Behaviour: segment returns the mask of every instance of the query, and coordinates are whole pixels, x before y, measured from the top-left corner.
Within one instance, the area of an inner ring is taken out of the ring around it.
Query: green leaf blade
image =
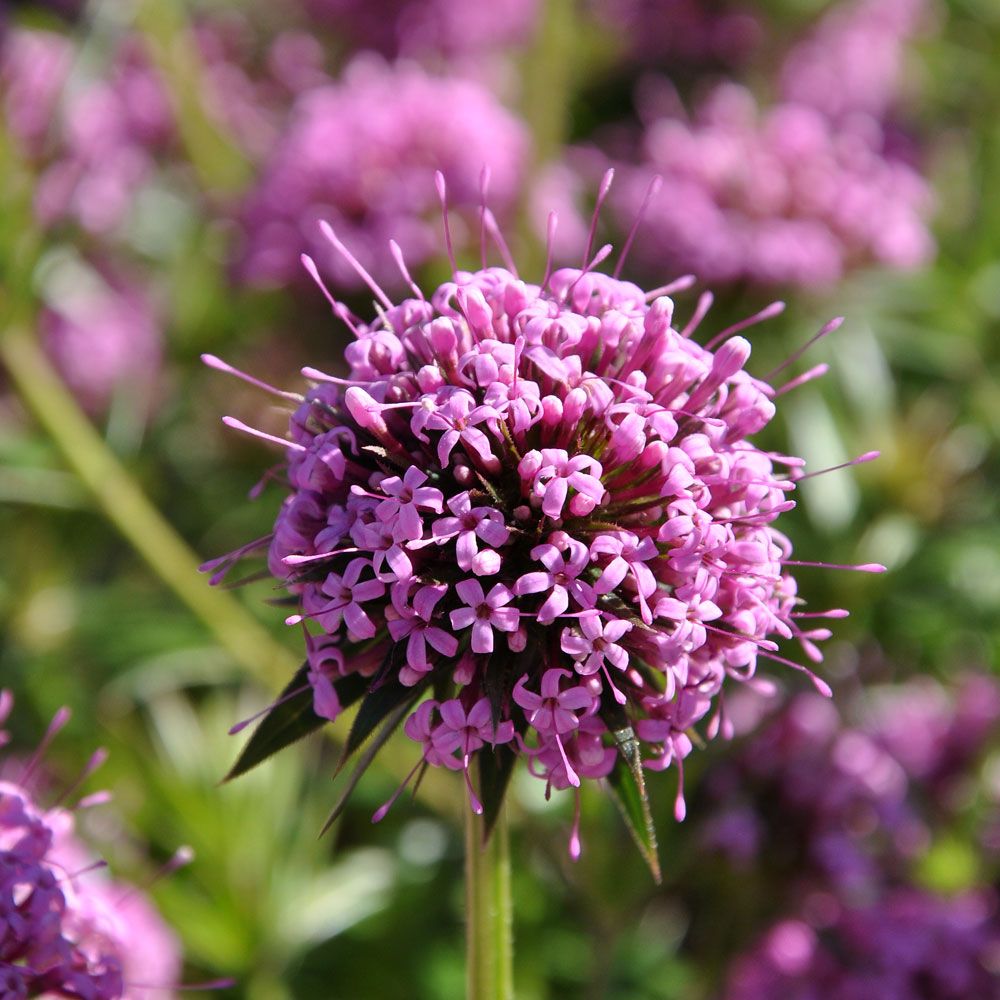
[[[281,693],[273,706],[256,728],[224,781],[229,781],[246,773],[276,753],[320,728],[327,720],[317,715],[313,709],[313,693],[307,677],[309,665],[304,663]],[[367,680],[359,675],[351,675],[339,679],[334,685],[342,707],[348,707],[362,697],[367,687]]]
[[[633,839],[658,885],[662,883],[662,874],[659,861],[657,838],[643,775],[641,759],[637,753],[632,753],[619,743],[619,757],[608,779],[609,788]]]

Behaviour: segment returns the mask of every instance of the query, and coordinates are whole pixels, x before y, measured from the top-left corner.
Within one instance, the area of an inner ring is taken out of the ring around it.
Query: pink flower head
[[[28,786],[37,758],[31,758],[20,779],[0,781],[0,996],[14,1000],[39,996],[115,1000],[136,1000],[149,995],[142,987],[172,992],[180,973],[181,959],[178,941],[141,890],[114,882],[92,867],[92,855],[75,836],[73,812],[60,808],[42,809]],[[69,719],[69,709],[61,709],[52,721],[43,746]],[[0,691],[0,727],[12,708],[10,692]],[[96,769],[106,756],[99,750],[85,767],[84,778]],[[189,852],[179,851],[173,867],[184,862]],[[0,745],[7,743],[7,734],[0,728]]]
[[[762,658],[810,671],[778,651],[776,639],[798,641],[812,660],[825,630],[802,629],[788,541],[773,527],[796,483],[784,470],[803,463],[759,450],[748,438],[774,415],[774,388],[748,373],[750,343],[726,330],[713,351],[693,336],[704,311],[678,330],[671,297],[589,269],[556,269],[537,285],[498,265],[459,271],[434,291],[395,303],[334,235],[335,245],[380,301],[377,317],[368,324],[336,308],[353,329],[346,380],[310,370],[315,382],[294,410],[286,448],[292,501],[279,510],[269,559],[302,607],[301,620],[343,652],[343,661],[325,674],[344,702],[359,697],[358,676],[370,677],[370,705],[410,706],[405,731],[422,746],[421,764],[463,769],[474,802],[468,758],[525,756],[550,787],[565,788],[621,768],[678,766],[694,744],[688,734],[718,702],[722,689],[751,678]],[[323,467],[303,478],[303,456],[316,453]],[[389,254],[405,272],[398,246]]]

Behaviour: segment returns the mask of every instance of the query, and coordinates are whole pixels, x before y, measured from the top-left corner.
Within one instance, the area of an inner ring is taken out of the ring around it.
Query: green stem
[[[62,452],[66,460],[109,519],[148,564],[204,624],[232,657],[258,679],[274,688],[284,684],[298,665],[298,659],[277,642],[230,593],[210,588],[197,571],[198,559],[155,508],[93,427],[50,364],[36,340],[23,325],[17,324],[0,333],[0,359],[22,398]]]
[[[181,141],[203,187],[209,193],[223,196],[237,194],[245,188],[251,177],[251,165],[225,127],[206,112],[204,98],[204,73],[183,5],[177,0],[140,0],[135,13],[135,25],[144,37],[149,53],[174,104],[175,120]]]
[[[513,1000],[513,970],[512,903],[510,877],[509,836],[505,806],[501,811],[488,842],[484,842],[484,825],[482,817],[476,815],[467,807],[465,811],[467,983],[467,1000]]]
[[[535,39],[523,58],[521,71],[522,89],[520,113],[528,126],[532,139],[531,173],[536,176],[561,153],[569,127],[570,104],[574,85],[574,60],[577,56],[574,30],[580,14],[576,0],[546,0]],[[520,272],[538,280],[545,263],[545,248],[538,234],[545,231],[546,219],[535,220],[529,193],[533,185],[524,184],[525,196],[520,207],[516,258]]]

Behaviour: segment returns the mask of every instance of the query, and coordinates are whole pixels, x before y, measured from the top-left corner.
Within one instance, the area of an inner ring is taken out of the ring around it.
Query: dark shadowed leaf
[[[313,712],[313,693],[307,679],[308,664],[303,664],[283,691],[270,711],[258,725],[232,768],[224,780],[228,781],[245,773],[282,749],[313,732],[327,721]],[[339,679],[335,685],[341,705],[346,708],[361,697],[367,686],[366,679],[356,675]]]
[[[321,831],[321,835],[327,832],[340,815],[356,786],[378,753],[420,696],[420,692],[414,693],[414,688],[403,688],[410,697],[383,716],[385,723],[358,760],[345,786],[337,803],[328,817]],[[344,759],[339,766],[343,767]]]
[[[517,756],[513,749],[507,744],[501,744],[494,749],[484,746],[478,753],[480,783],[479,796],[483,805],[484,838],[488,840],[499,814]]]
[[[422,694],[426,688],[426,681],[414,687],[405,687],[394,675],[390,675],[380,684],[365,695],[350,732],[337,768],[337,774],[362,744],[383,721],[402,704],[408,706],[415,702]]]
[[[492,723],[495,728],[508,713],[508,706],[512,690],[519,676],[524,672],[523,661],[521,671],[517,672],[516,655],[509,651],[495,651],[489,660],[489,669],[483,671],[483,692],[490,702]]]

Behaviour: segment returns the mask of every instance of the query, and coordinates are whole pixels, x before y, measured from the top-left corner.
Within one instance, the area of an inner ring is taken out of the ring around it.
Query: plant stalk
[[[36,338],[19,323],[0,332],[0,360],[24,402],[56,443],[68,463],[111,522],[175,594],[206,625],[220,645],[243,667],[270,688],[283,685],[300,660],[275,640],[230,593],[211,588],[197,570],[198,559],[155,508],[91,424],[48,361]]]
[[[467,983],[467,1000],[513,1000],[513,924],[509,838],[506,807],[502,807],[489,840],[484,843],[484,821],[467,807],[465,811]]]

